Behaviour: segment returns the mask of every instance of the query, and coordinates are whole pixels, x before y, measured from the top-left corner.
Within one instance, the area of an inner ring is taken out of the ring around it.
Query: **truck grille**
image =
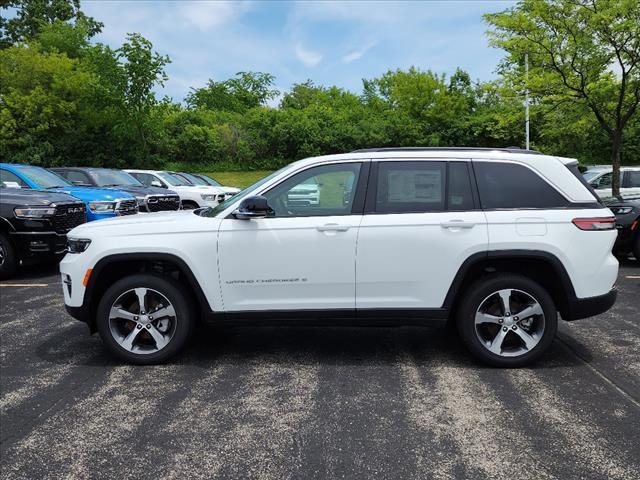
[[[138,213],[138,208],[137,201],[134,199],[130,200],[121,200],[117,202],[116,209],[116,214],[121,216],[126,215],[130,215]]]
[[[150,196],[147,200],[147,207],[149,212],[165,211],[178,210],[180,204],[180,200],[178,196]]]
[[[66,233],[73,228],[86,222],[86,208],[84,203],[70,203],[66,204],[58,204],[56,207],[55,214],[52,219],[53,227],[56,233]]]

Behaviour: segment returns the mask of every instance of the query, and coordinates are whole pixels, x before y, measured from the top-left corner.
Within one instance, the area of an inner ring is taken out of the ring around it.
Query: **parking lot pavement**
[[[640,478],[640,277],[640,269],[628,263],[620,269],[618,302],[609,313],[591,319],[561,324],[557,340],[548,354],[532,368],[513,370],[488,369],[474,362],[440,324],[423,328],[245,328],[205,331],[184,354],[168,365],[136,368],[116,362],[105,353],[97,336],[89,336],[86,327],[67,316],[63,309],[60,282],[55,268],[27,272],[0,289],[2,307],[0,326],[1,349],[0,442],[2,478],[72,478],[360,478],[625,479]]]

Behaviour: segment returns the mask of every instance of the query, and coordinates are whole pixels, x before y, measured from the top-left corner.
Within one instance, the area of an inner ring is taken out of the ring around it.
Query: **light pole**
[[[526,145],[526,150],[530,150],[530,144],[529,121],[529,95],[528,82],[529,76],[528,74],[529,70],[528,57],[528,53],[525,53],[525,77],[526,81],[525,98],[525,123]]]

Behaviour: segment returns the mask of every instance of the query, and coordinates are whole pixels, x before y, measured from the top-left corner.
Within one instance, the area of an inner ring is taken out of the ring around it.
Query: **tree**
[[[0,17],[0,48],[7,48],[15,44],[33,39],[40,33],[44,26],[58,21],[67,22],[73,21],[77,26],[81,25],[90,37],[100,32],[103,24],[84,14],[80,9],[80,0],[0,0],[0,9],[17,8],[16,16],[10,18]]]
[[[516,6],[499,13],[485,15],[485,19],[494,28],[489,33],[492,44],[504,49],[509,54],[503,65],[503,71],[523,87],[528,87],[539,102],[557,107],[567,103],[583,104],[594,116],[599,125],[609,137],[611,163],[613,167],[613,195],[619,195],[619,173],[624,129],[636,114],[640,98],[640,0],[521,0]],[[522,67],[525,54],[529,54],[530,68],[528,81],[523,74]]]
[[[186,100],[187,105],[193,108],[205,108],[213,110],[221,110],[242,113],[252,108],[266,105],[267,101],[276,98],[280,92],[273,87],[275,77],[271,74],[259,72],[238,72],[235,77],[218,83],[212,79],[209,80],[206,87],[194,89],[187,95]]]

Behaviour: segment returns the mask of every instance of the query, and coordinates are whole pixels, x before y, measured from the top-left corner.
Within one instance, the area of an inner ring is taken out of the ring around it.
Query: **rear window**
[[[565,198],[542,178],[527,167],[517,164],[497,162],[474,162],[474,166],[481,204],[483,209],[503,209],[532,208],[541,209],[566,207],[568,203]]]

